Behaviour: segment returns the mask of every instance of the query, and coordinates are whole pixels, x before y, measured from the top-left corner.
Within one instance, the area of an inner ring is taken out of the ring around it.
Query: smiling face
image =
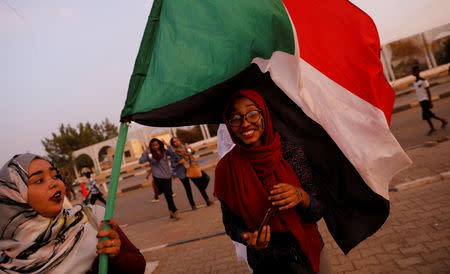
[[[32,208],[45,217],[53,217],[59,214],[62,208],[65,194],[65,185],[57,176],[57,171],[48,161],[41,159],[35,159],[29,164],[28,175],[28,203]]]
[[[230,126],[232,132],[234,136],[238,139],[245,145],[250,147],[257,146],[261,146],[262,142],[261,138],[264,132],[263,125],[263,119],[261,116],[256,122],[252,123],[248,122],[247,119],[243,118],[241,125],[236,127]],[[232,103],[230,112],[229,119],[236,115],[245,115],[252,111],[260,111],[259,107],[255,103],[249,99],[245,97],[239,97]]]

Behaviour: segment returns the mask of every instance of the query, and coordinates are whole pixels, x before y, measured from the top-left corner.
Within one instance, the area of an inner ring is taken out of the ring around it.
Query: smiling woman
[[[99,221],[104,216],[104,208],[97,206],[85,207],[79,204],[70,209],[63,209],[65,187],[55,166],[43,157],[32,154],[24,154],[15,156],[4,165],[0,171],[0,273],[96,273],[98,265],[98,254],[107,254],[110,258],[110,273],[144,273],[145,259],[139,251],[128,239],[113,219],[109,221],[113,229],[101,229],[102,225]],[[100,241],[100,237],[110,237],[105,241]]]
[[[322,206],[317,183],[321,177],[314,175],[302,147],[293,144],[281,139],[280,134],[273,129],[267,105],[262,96],[254,90],[243,89],[234,93],[227,103],[223,114],[230,136],[237,145],[218,162],[215,173],[215,194],[220,201],[225,229],[232,240],[246,245],[248,262],[254,273],[313,273],[319,271],[319,265],[324,274],[329,268],[329,262],[322,250],[322,243],[316,223],[322,216]],[[266,218],[264,213],[272,211],[272,218]]]

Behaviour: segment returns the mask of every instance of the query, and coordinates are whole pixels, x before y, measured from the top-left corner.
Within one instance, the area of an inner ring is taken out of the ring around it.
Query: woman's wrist
[[[247,243],[245,239],[244,238],[244,234],[250,232],[248,231],[247,230],[242,228],[238,228],[237,231],[238,239],[237,237],[237,242],[240,242],[244,244],[245,245],[247,245]]]
[[[300,187],[297,187],[296,190],[297,195],[299,200],[299,204],[298,205],[304,209],[308,209],[310,205],[310,199],[309,194]]]

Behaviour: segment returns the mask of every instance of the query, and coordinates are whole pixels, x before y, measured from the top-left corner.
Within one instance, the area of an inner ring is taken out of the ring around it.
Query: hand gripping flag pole
[[[116,148],[114,155],[113,165],[111,174],[111,178],[109,186],[106,206],[104,218],[103,228],[106,229],[111,228],[111,226],[105,222],[112,219],[114,214],[115,201],[121,164],[123,156],[124,148],[126,140],[129,124],[128,122],[122,122],[120,125],[119,133],[117,141]],[[100,254],[99,261],[99,274],[106,274],[108,269],[108,254]],[[101,240],[104,241],[108,239],[108,237],[105,237]]]

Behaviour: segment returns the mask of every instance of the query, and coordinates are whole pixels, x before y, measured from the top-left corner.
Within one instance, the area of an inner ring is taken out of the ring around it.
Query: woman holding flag
[[[87,206],[77,205],[70,209],[64,209],[65,186],[57,169],[46,158],[29,153],[14,156],[0,169],[0,226],[0,273],[98,273],[98,254],[107,254],[109,258],[110,273],[143,273],[146,265],[144,257],[140,252],[130,241],[119,227],[116,221],[110,220],[111,229],[102,229],[103,224],[99,222],[103,217],[105,209],[99,206]],[[102,242],[101,237],[110,237]]]
[[[247,246],[248,263],[255,273],[312,273],[319,272],[320,256],[323,245],[316,223],[321,217],[322,209],[314,176],[301,147],[295,144],[281,141],[278,133],[273,130],[269,112],[264,100],[255,90],[243,89],[235,93],[230,99],[224,111],[223,117],[232,138],[237,145],[221,159],[216,168],[215,194],[219,199],[222,206],[223,220],[227,234],[235,241],[241,242]],[[265,218],[265,212],[272,207],[275,213],[271,219]]]

